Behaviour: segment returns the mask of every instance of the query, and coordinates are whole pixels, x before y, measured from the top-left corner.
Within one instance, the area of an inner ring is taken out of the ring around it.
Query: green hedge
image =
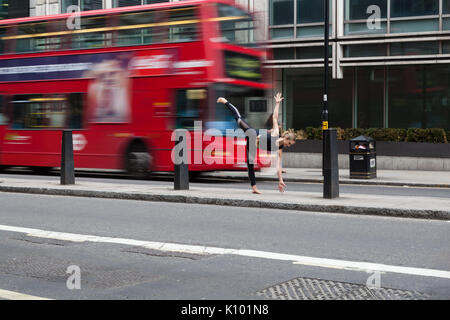
[[[448,143],[450,136],[450,130],[446,130],[439,128],[421,129],[415,128],[409,129],[387,128],[370,128],[366,129],[362,128],[345,128],[347,129],[337,128],[337,132],[338,140],[349,140],[362,135],[374,138],[377,141],[406,142],[416,142],[439,143]],[[296,133],[299,139],[322,140],[322,128],[308,127],[301,130],[296,130],[290,129],[289,131]]]

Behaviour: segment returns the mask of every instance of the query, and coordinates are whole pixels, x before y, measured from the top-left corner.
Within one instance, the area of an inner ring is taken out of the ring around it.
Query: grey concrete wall
[[[450,159],[446,158],[433,158],[411,157],[401,157],[377,156],[377,169],[384,170],[413,170],[436,171],[450,171]],[[283,153],[283,167],[288,168],[322,168],[322,154],[318,153]],[[339,166],[340,169],[349,169],[349,156],[340,154],[338,158]]]

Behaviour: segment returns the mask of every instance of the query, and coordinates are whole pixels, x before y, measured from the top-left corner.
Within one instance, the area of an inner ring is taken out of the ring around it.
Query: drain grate
[[[429,295],[415,291],[411,291],[386,288],[368,288],[367,286],[358,284],[325,280],[300,277],[270,287],[257,292],[257,295],[267,299],[288,300],[424,300],[432,298]]]
[[[0,261],[0,277],[4,274],[30,278],[35,278],[60,283],[65,288],[66,282],[70,275],[66,272],[69,265],[79,265],[81,272],[81,284],[82,288],[108,289],[113,288],[137,285],[146,282],[158,280],[162,278],[161,276],[148,275],[133,271],[121,269],[112,269],[107,267],[81,264],[71,261],[36,255],[37,256],[31,256],[15,258],[8,258]]]

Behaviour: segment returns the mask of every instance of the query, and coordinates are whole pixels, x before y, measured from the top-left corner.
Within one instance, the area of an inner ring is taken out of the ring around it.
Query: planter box
[[[450,171],[450,144],[417,143],[413,142],[385,142],[379,141],[376,146],[377,166],[377,170],[415,170],[438,171]],[[322,168],[322,140],[299,140],[293,147],[284,149],[283,166],[287,168]],[[339,159],[339,169],[349,169],[349,141],[337,141],[338,145]]]
[[[377,156],[408,157],[439,158],[450,158],[450,143],[444,143],[440,144],[428,143],[404,142],[393,142],[377,141],[376,146],[376,150]],[[312,153],[322,153],[322,140],[297,140],[296,144],[290,148],[286,148],[282,151],[289,153],[291,152]],[[339,154],[348,154],[349,150],[349,141],[345,141],[337,140]]]

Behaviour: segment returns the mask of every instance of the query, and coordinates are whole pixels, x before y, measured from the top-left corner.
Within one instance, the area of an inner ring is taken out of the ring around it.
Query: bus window
[[[252,17],[247,13],[235,7],[223,4],[219,4],[218,7],[219,18],[217,19],[220,23],[220,27],[222,34],[223,40],[232,43],[251,46],[254,46],[255,39],[254,36],[254,23]]]
[[[139,13],[123,14],[119,16],[119,25],[117,33],[116,44],[118,46],[123,46],[149,44],[156,41],[152,36],[154,23],[154,12],[145,12],[143,13]]]
[[[46,39],[44,35],[46,32],[46,23],[31,23],[29,24],[21,24],[17,26],[17,34],[14,38],[16,39],[16,52],[20,53],[34,52],[45,51]]]
[[[106,32],[105,30],[108,26],[106,17],[102,16],[98,17],[91,17],[81,18],[81,30],[75,30],[72,36],[72,49],[83,49],[105,47],[111,46],[111,32]]]
[[[171,10],[168,15],[169,23],[168,21],[169,29],[169,42],[182,42],[195,41],[197,38],[197,31],[198,21],[196,17],[196,12],[194,8],[183,8],[181,9]]]
[[[0,125],[4,125],[7,124],[8,120],[6,113],[7,112],[5,106],[4,98],[1,94],[0,96]]]
[[[176,97],[176,129],[182,128],[192,130],[194,129],[194,121],[200,121],[202,118],[201,110],[203,110],[206,108],[207,100],[207,91],[204,89],[191,89],[187,90],[178,90]]]
[[[67,99],[62,95],[54,95],[50,96],[38,95],[17,95],[11,100],[13,111],[12,129],[37,129],[60,128],[64,128],[66,123],[67,105]]]
[[[6,50],[5,49],[5,40],[2,38],[5,37],[6,32],[6,28],[4,27],[0,27],[0,54],[4,54]]]
[[[67,30],[65,19],[64,21],[56,21],[48,22],[47,26],[47,30],[50,35],[46,38],[45,51],[57,50],[68,49],[67,42],[68,34],[54,34]]]
[[[83,126],[83,110],[84,94],[80,93],[73,93],[68,95],[69,112],[68,123],[68,128],[73,129],[81,129]]]

